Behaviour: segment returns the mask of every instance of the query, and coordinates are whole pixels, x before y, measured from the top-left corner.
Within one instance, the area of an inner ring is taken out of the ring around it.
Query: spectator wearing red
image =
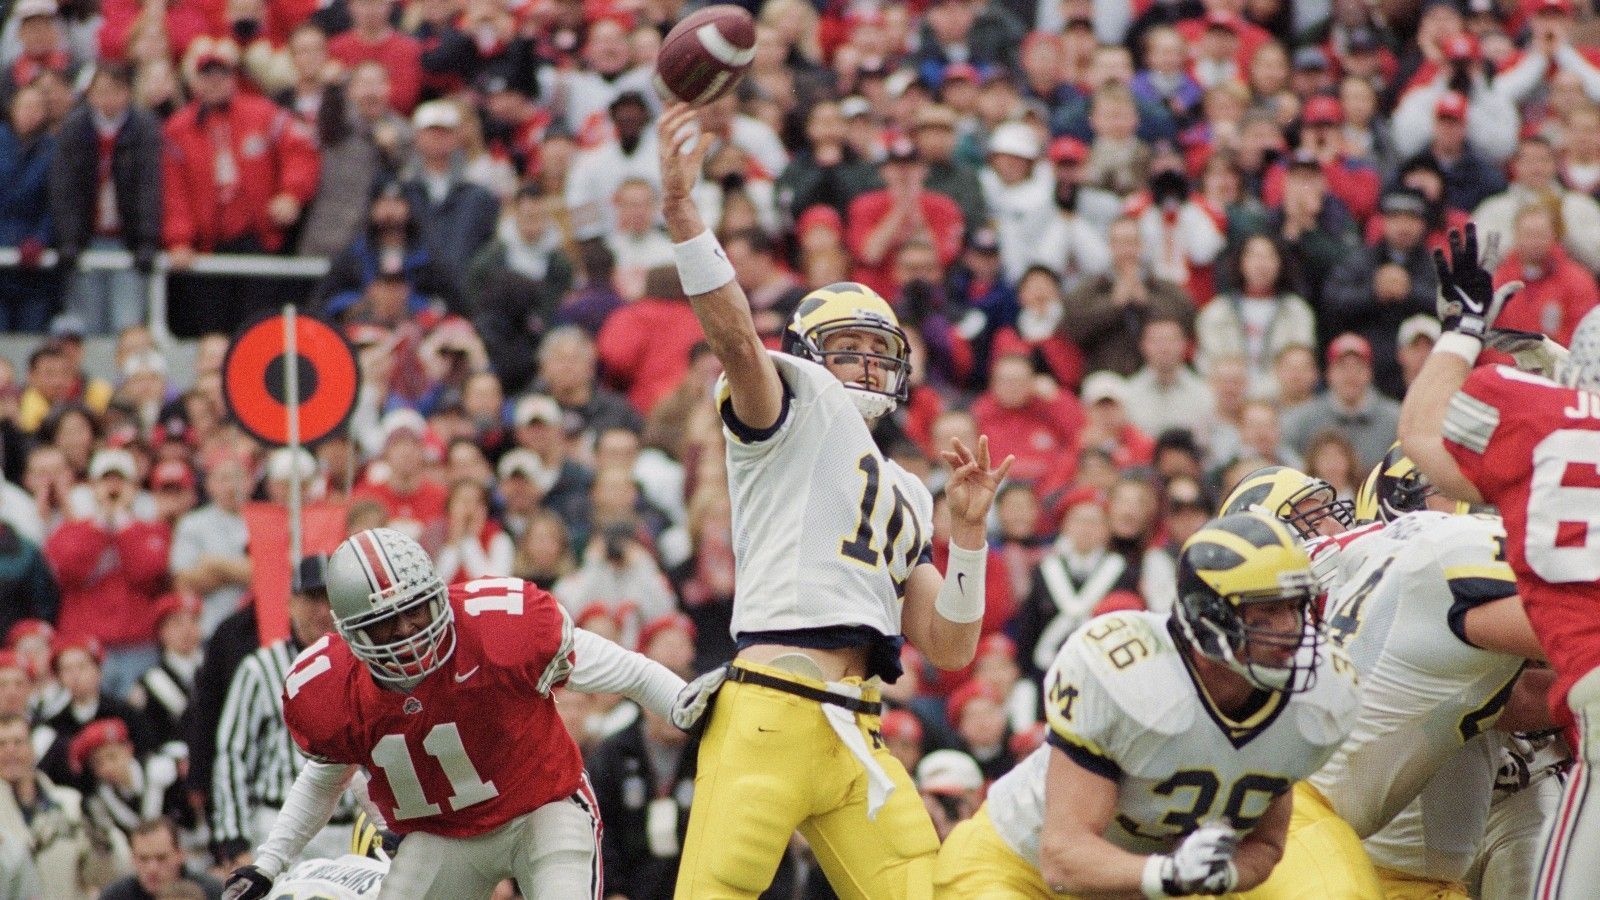
[[[885,296],[895,296],[899,287],[894,277],[894,258],[900,247],[913,240],[921,239],[935,248],[941,267],[950,265],[960,251],[965,223],[958,207],[950,197],[922,187],[927,170],[910,141],[901,140],[893,143],[881,171],[886,187],[857,197],[848,207],[846,241],[854,261],[853,280],[868,286]]]
[[[383,448],[381,457],[368,470],[366,483],[356,490],[355,498],[375,500],[383,505],[389,517],[387,526],[418,539],[431,527],[439,525],[445,519],[447,490],[427,475],[424,442],[428,427],[420,415],[413,410],[401,408],[387,413],[382,420]]]
[[[1260,47],[1273,40],[1269,32],[1247,21],[1231,10],[1217,8],[1208,12],[1204,17],[1185,20],[1174,26],[1187,44],[1197,52],[1190,73],[1202,87],[1209,88],[1228,82],[1245,82],[1250,61]]]
[[[674,267],[653,268],[646,276],[644,297],[614,312],[601,329],[597,339],[598,358],[607,380],[613,388],[624,393],[638,412],[647,417],[659,401],[673,392],[688,370],[691,348],[705,336],[685,295]]]
[[[184,67],[195,100],[173,115],[165,124],[163,175],[164,207],[163,236],[173,270],[187,271],[197,253],[277,251],[317,189],[320,159],[310,134],[291,114],[259,96],[237,90],[238,49],[232,41],[202,38],[193,45]],[[262,299],[260,287],[249,280],[212,280],[201,294],[196,285],[175,286],[173,308],[186,310],[184,324],[194,331],[228,331]],[[217,302],[218,297],[238,298],[234,303]]]
[[[56,0],[19,0],[12,9],[11,18],[17,22],[16,36],[22,52],[5,71],[0,81],[0,96],[8,102],[17,89],[32,84],[43,72],[54,72],[69,80],[73,69],[73,62],[63,38]]]
[[[880,732],[888,751],[910,771],[914,771],[923,754],[924,727],[915,714],[905,709],[891,709],[885,711],[881,718]]]
[[[419,101],[422,80],[421,45],[416,39],[397,31],[391,26],[392,0],[349,0],[348,7],[351,19],[351,29],[330,39],[327,49],[331,57],[349,67],[368,61],[380,63],[389,72],[391,105],[404,114],[409,114]]]
[[[139,520],[133,515],[133,504],[138,491],[138,470],[133,456],[123,449],[98,450],[88,470],[95,503],[92,516],[65,523],[47,541],[45,552],[63,592],[57,625],[62,638],[69,640],[95,639],[107,648],[106,675],[107,689],[121,697],[143,671],[157,661],[155,606],[168,585],[167,566],[172,534],[165,524]]]
[[[1306,101],[1302,114],[1300,150],[1311,154],[1320,164],[1328,186],[1328,193],[1340,200],[1358,223],[1365,223],[1378,208],[1380,180],[1375,168],[1363,161],[1350,157],[1345,151],[1343,135],[1344,112],[1339,100],[1329,96],[1315,96]],[[1280,163],[1268,171],[1262,199],[1268,206],[1277,207],[1283,203],[1286,163]]]
[[[1016,456],[1010,476],[1018,480],[1038,480],[1055,467],[1060,459],[1072,457],[1077,451],[1076,436],[1084,421],[1083,410],[1071,392],[1046,379],[1048,385],[1036,377],[1032,360],[1027,355],[1008,355],[997,360],[992,371],[989,389],[974,402],[972,412],[980,432],[989,437],[992,455],[1003,459],[1007,454]]]
[[[1154,449],[1154,441],[1130,421],[1127,414],[1128,387],[1126,379],[1114,372],[1101,371],[1090,374],[1083,382],[1081,398],[1086,420],[1078,435],[1078,447],[1095,447],[1108,455],[1119,470],[1150,464]]]
[[[1041,359],[1056,383],[1070,390],[1075,390],[1083,375],[1083,355],[1078,346],[1065,336],[1060,327],[1065,312],[1060,282],[1055,273],[1041,265],[1035,265],[1026,270],[1018,283],[1019,313],[1015,324],[1001,327],[994,334],[991,352],[996,359],[1009,355],[1025,355]]]
[[[446,505],[444,545],[436,555],[438,574],[447,584],[462,584],[478,578],[509,575],[512,570],[514,551],[512,539],[490,515],[488,485],[481,481],[463,479],[451,484]]]
[[[1539,204],[1524,208],[1515,218],[1513,247],[1494,274],[1497,285],[1520,279],[1527,286],[1508,301],[1497,321],[1497,327],[1545,333],[1563,345],[1570,343],[1573,330],[1585,313],[1600,303],[1600,291],[1592,274],[1573,261],[1559,244],[1555,218],[1549,207]],[[1497,356],[1496,361],[1510,361]]]

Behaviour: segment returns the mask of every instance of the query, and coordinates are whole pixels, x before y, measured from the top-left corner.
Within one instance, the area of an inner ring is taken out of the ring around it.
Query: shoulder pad
[[[352,680],[362,675],[360,662],[354,657],[344,640],[336,635],[328,635],[308,647],[293,661],[285,679],[283,713],[285,723],[299,748],[309,756],[320,759],[347,761],[346,738],[355,712],[350,701],[352,694]]]
[[[1327,748],[1330,752],[1344,742],[1353,729],[1360,711],[1360,692],[1353,665],[1340,649],[1329,646],[1327,650],[1329,657],[1319,667],[1316,685],[1309,691],[1291,698],[1292,710],[1299,733],[1311,745]]]
[[[478,645],[483,658],[493,669],[541,672],[561,649],[567,628],[565,613],[553,596],[533,583],[510,577],[476,579],[450,588],[450,600],[455,609],[458,631]]]
[[[1122,611],[1095,617],[1084,624],[1063,647],[1063,655],[1071,649],[1082,667],[1088,671],[1123,715],[1136,721],[1142,729],[1170,735],[1186,732],[1198,710],[1194,686],[1166,629],[1167,616],[1150,612]]]

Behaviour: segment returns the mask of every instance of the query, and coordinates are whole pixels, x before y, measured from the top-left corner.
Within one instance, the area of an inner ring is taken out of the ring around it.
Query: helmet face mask
[[[911,366],[908,341],[888,303],[868,287],[851,282],[841,282],[815,290],[804,298],[783,334],[782,351],[827,366],[861,366],[861,379],[865,379],[870,368],[879,383],[871,386],[863,380],[843,384],[859,412],[870,422],[893,410],[909,398]],[[862,339],[847,349],[829,348],[830,338],[858,332]],[[885,345],[880,353],[874,346],[880,337]]]
[[[1179,602],[1173,611],[1181,630],[1195,652],[1234,671],[1257,689],[1299,694],[1315,685],[1323,633],[1314,611],[1318,591],[1304,552],[1284,524],[1259,511],[1212,520],[1184,545],[1179,568]]]
[[[1400,445],[1396,442],[1369,475],[1358,493],[1356,505],[1356,515],[1359,520],[1389,522],[1409,513],[1429,509],[1429,499],[1439,493],[1437,489],[1404,453]],[[1466,504],[1457,502],[1453,511],[1458,514],[1465,514],[1471,508]]]
[[[348,538],[329,559],[327,581],[337,629],[355,655],[365,663],[375,681],[406,691],[448,662],[455,649],[455,628],[446,585],[437,575],[428,556],[413,539],[390,529],[370,529]]]

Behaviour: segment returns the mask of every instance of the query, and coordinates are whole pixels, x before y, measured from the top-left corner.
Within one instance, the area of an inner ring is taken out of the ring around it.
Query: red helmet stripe
[[[387,560],[371,530],[362,532],[355,536],[354,544],[365,567],[369,574],[369,580],[373,587],[375,593],[387,590],[392,586],[393,580],[387,566]]]

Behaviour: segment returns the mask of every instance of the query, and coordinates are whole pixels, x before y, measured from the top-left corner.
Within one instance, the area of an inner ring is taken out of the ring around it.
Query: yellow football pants
[[[1021,857],[1007,845],[994,828],[985,803],[973,818],[958,824],[950,833],[940,849],[934,875],[935,900],[1070,900],[1068,895],[1051,893],[1037,868]]]
[[[1337,815],[1317,790],[1307,782],[1294,785],[1293,809],[1283,857],[1265,883],[1240,895],[1240,900],[1383,900],[1385,893],[1376,871],[1354,830]]]
[[[1463,883],[1419,878],[1390,869],[1377,867],[1377,872],[1387,900],[1472,900]]]
[[[1266,882],[1251,891],[1230,895],[1238,900],[1384,900],[1385,894],[1377,874],[1354,832],[1309,785],[1297,785],[1284,856]],[[997,835],[984,807],[976,816],[953,830],[940,851],[935,877],[937,900],[1062,900],[1068,896],[1050,892],[1037,869],[1019,856]]]
[[[896,785],[875,819],[867,818],[867,779],[863,768],[828,724],[818,703],[771,688],[729,681],[720,689],[700,748],[694,798],[675,893],[676,900],[733,900],[756,897],[768,887],[796,829],[809,843],[840,900],[931,900],[933,869],[940,842],[911,777],[882,744],[878,716],[855,716],[874,758]],[[742,668],[820,690],[827,686],[781,669],[739,661]],[[879,698],[869,689],[864,699],[875,702]]]

